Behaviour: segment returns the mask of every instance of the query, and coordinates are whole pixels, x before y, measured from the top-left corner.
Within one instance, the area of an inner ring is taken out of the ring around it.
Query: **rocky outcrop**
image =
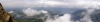
[[[14,22],[14,20],[13,16],[12,16],[7,12],[5,11],[1,3],[0,4],[0,22]]]

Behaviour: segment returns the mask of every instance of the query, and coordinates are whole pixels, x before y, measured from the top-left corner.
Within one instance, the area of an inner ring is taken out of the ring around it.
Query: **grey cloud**
[[[0,1],[3,5],[5,7],[38,7],[45,6],[43,7],[48,6],[63,6],[67,7],[65,6],[70,7],[83,7],[87,5],[96,5],[94,4],[99,5],[100,5],[100,1],[99,3],[100,0],[42,0],[44,1],[40,0],[0,0]],[[40,2],[39,3],[39,1],[40,1]],[[42,1],[42,2],[41,3],[41,1]],[[48,3],[48,1],[49,1],[49,2]]]

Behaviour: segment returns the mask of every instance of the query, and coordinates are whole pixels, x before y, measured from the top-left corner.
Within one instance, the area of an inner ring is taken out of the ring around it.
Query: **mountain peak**
[[[0,5],[1,6],[2,6],[1,2]]]

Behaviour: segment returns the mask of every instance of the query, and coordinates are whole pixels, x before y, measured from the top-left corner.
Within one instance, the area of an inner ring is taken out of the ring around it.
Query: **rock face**
[[[14,22],[14,20],[13,16],[12,16],[7,12],[5,11],[1,3],[0,4],[0,22]]]

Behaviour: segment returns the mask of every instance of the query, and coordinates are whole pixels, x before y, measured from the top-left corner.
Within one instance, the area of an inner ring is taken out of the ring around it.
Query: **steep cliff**
[[[5,11],[1,3],[0,4],[0,22],[16,22],[13,17],[14,16],[12,16],[7,12]]]

